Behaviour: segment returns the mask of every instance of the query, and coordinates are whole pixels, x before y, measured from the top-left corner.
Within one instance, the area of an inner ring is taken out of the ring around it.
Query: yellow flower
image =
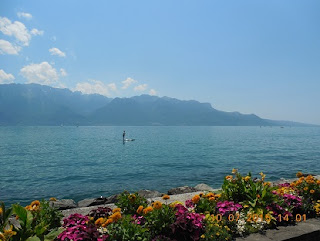
[[[304,187],[304,190],[307,191],[308,189],[308,187]]]
[[[162,207],[162,203],[159,201],[155,201],[152,205],[154,209],[161,209]]]
[[[207,198],[210,198],[215,196],[215,194],[211,192],[210,192],[204,196]]]
[[[151,206],[149,206],[143,210],[143,212],[145,215],[150,212],[154,210],[153,209]]]
[[[121,212],[121,209],[119,208],[115,208],[111,211],[114,213],[119,212]]]
[[[2,240],[10,240],[11,237],[17,234],[17,232],[13,231],[12,232],[13,226],[11,225],[9,229],[4,229],[4,234],[3,232],[4,239]]]
[[[205,235],[203,234],[200,236],[203,240],[205,237]]]
[[[261,175],[261,180],[264,181],[264,180],[266,176],[267,175],[263,174],[263,172],[258,173]]]
[[[176,207],[174,206],[181,204],[179,205],[183,205],[183,203],[179,201],[175,201],[170,204],[168,205],[172,208]]]
[[[215,197],[211,197],[210,196],[209,201],[215,201]]]
[[[113,222],[113,220],[109,218],[110,219],[108,219],[100,226],[105,227],[107,226]]]
[[[233,168],[232,171],[233,175],[234,174],[238,172],[238,169]]]
[[[314,204],[314,208],[318,216],[319,214],[320,216],[320,200],[318,200],[316,204],[315,206]]]
[[[33,205],[39,206],[40,205],[40,201],[36,200],[32,202],[31,201],[31,206],[35,206]]]
[[[0,216],[3,212],[3,210],[0,206]]]
[[[40,207],[40,202],[38,200],[34,200],[36,201],[31,202],[31,204],[25,207],[27,210],[32,211],[37,211]]]
[[[218,232],[215,234],[218,236],[221,234]]]
[[[128,199],[132,202],[134,202],[136,198],[136,195],[134,194],[130,194],[128,197]]]
[[[296,175],[298,178],[303,177],[303,173],[301,172],[297,172]]]
[[[250,176],[246,176],[244,179],[246,182],[250,180],[251,177]]]
[[[226,179],[226,180],[230,181],[234,178],[230,175],[229,175],[225,177]]]
[[[267,186],[271,186],[271,183],[269,182],[264,182],[264,184],[262,185]]]
[[[162,196],[163,201],[164,200],[166,200],[170,199],[170,196],[169,195],[166,195]]]
[[[113,222],[117,222],[120,218],[121,220],[121,213],[120,212],[116,212],[114,213],[108,218],[112,219]]]
[[[192,199],[191,199],[194,204],[197,204],[199,202],[200,198],[200,196],[196,194]]]
[[[201,193],[199,193],[199,196],[202,197],[204,195],[201,191]]]
[[[48,200],[52,201],[56,201],[58,200],[54,197],[52,197]]]
[[[144,207],[141,205],[140,205],[137,210],[136,212],[139,214],[143,211]]]
[[[242,207],[247,208],[249,207],[249,205],[245,205]]]
[[[25,207],[27,210],[32,211],[37,211],[40,207],[40,202],[38,200],[34,200],[36,201],[31,202],[31,204]]]
[[[311,195],[312,194],[316,191],[312,189],[313,190],[310,190]]]
[[[99,227],[105,222],[105,219],[101,217],[99,218],[95,221],[95,225]]]
[[[317,182],[317,185],[320,185],[320,180],[317,180],[316,184]]]
[[[306,178],[306,180],[314,180],[314,177],[312,175],[308,175]]]
[[[260,195],[258,194],[256,195],[259,200],[260,196]]]

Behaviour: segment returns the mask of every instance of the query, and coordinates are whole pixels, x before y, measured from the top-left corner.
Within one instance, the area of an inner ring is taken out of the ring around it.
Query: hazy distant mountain
[[[58,125],[63,124],[70,125],[87,122],[86,115],[105,105],[112,100],[108,98],[100,95],[84,95],[79,92],[73,92],[67,89],[59,89],[36,84],[8,84],[4,85],[0,85],[0,125]]]
[[[96,124],[119,125],[263,125],[267,123],[264,120],[254,115],[245,115],[238,113],[231,113],[219,111],[211,107],[211,105],[207,103],[200,103],[194,100],[188,101],[183,101],[172,98],[164,97],[161,98],[147,95],[143,95],[130,98],[115,98],[110,103],[94,112],[90,117]]]
[[[59,89],[36,84],[8,84],[4,85],[0,85],[0,125],[110,125],[214,125],[247,126],[282,125],[305,125],[300,123],[275,121],[263,119],[253,114],[247,115],[236,112],[225,112],[214,109],[209,103],[202,103],[193,100],[185,101],[167,97],[160,97],[145,95],[137,96],[129,98],[116,98],[112,99],[99,95],[85,95],[79,92],[73,92],[67,89]]]

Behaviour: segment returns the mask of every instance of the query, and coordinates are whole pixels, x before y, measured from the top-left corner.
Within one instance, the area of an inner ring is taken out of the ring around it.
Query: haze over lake
[[[0,129],[0,164],[1,168],[0,189],[0,199],[9,204],[16,202],[27,203],[32,200],[50,197],[80,199],[116,194],[124,190],[135,191],[141,189],[153,189],[165,192],[172,187],[188,185],[193,186],[200,183],[205,183],[215,187],[220,187],[224,176],[230,173],[233,168],[239,168],[240,172],[244,174],[250,170],[256,177],[261,170],[267,175],[267,179],[274,180],[281,178],[294,178],[297,171],[320,174],[320,168],[318,164],[320,159],[320,128],[314,127],[212,127],[186,127],[180,126],[142,127],[85,127],[81,126],[47,127],[2,127]],[[128,138],[136,138],[135,142],[122,143],[122,130],[126,130]]]

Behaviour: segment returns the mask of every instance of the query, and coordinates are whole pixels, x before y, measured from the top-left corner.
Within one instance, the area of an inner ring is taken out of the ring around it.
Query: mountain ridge
[[[38,84],[4,84],[0,86],[0,125],[99,125],[152,125],[195,126],[199,125],[206,126],[300,126],[316,126],[308,124],[286,121],[279,121],[263,119],[254,114],[244,114],[237,112],[226,112],[213,108],[210,103],[204,103],[194,100],[181,100],[169,97],[162,97],[146,95],[135,96],[128,98],[110,98],[96,94],[87,95],[80,92],[74,92],[68,89],[60,89]]]

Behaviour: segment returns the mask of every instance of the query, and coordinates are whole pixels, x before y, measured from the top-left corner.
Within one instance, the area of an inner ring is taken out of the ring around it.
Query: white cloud
[[[89,82],[77,83],[76,88],[75,86],[74,91],[79,91],[83,93],[84,94],[98,94],[102,95],[107,96],[109,95],[108,86],[102,82],[98,80],[89,80]]]
[[[58,82],[59,78],[58,74],[56,69],[51,66],[48,62],[43,62],[39,64],[31,64],[23,67],[20,71],[21,75],[27,79],[29,84],[30,83],[36,83],[45,85],[49,85],[57,87],[62,85]]]
[[[0,31],[5,35],[9,36],[13,36],[19,44],[20,45],[24,46],[28,46],[31,40],[33,34],[34,35],[43,35],[44,32],[34,28],[29,32],[25,25],[21,22],[17,21],[11,22],[12,21],[5,17],[0,17]],[[14,47],[14,51],[11,47],[11,54],[16,54],[20,51],[21,47],[20,46],[18,47]]]
[[[22,12],[18,12],[17,15],[19,18],[24,18],[28,20],[32,19],[32,15],[29,13]]]
[[[125,80],[123,81],[122,82],[123,86],[120,88],[125,89],[126,89],[132,84],[137,82],[137,81],[129,77]]]
[[[25,46],[28,46],[31,39],[31,36],[28,31],[24,24],[18,21],[16,21],[12,23],[9,19],[4,17],[0,17],[0,31],[4,34],[9,36],[13,36],[20,42]]]
[[[49,49],[49,51],[51,54],[52,55],[56,55],[60,57],[66,57],[66,54],[57,48],[53,48]]]
[[[0,39],[0,54],[6,54],[17,55],[18,53],[21,49],[21,47],[12,45],[10,42],[6,41],[7,40]]]
[[[11,74],[7,74],[4,70],[0,69],[0,84],[6,84],[13,83],[14,78],[15,79],[13,75]]]
[[[135,87],[134,86],[134,91],[145,91],[147,88],[147,84],[141,84],[143,85],[139,85]]]
[[[115,83],[111,83],[107,85],[109,89],[113,91],[117,91],[117,88]]]
[[[157,94],[156,90],[152,89],[150,89],[149,94],[152,95],[156,95]]]
[[[67,76],[67,73],[65,69],[61,68],[60,69],[60,75],[63,77]]]
[[[33,28],[30,32],[31,34],[35,36],[38,35],[43,35],[44,31]]]

